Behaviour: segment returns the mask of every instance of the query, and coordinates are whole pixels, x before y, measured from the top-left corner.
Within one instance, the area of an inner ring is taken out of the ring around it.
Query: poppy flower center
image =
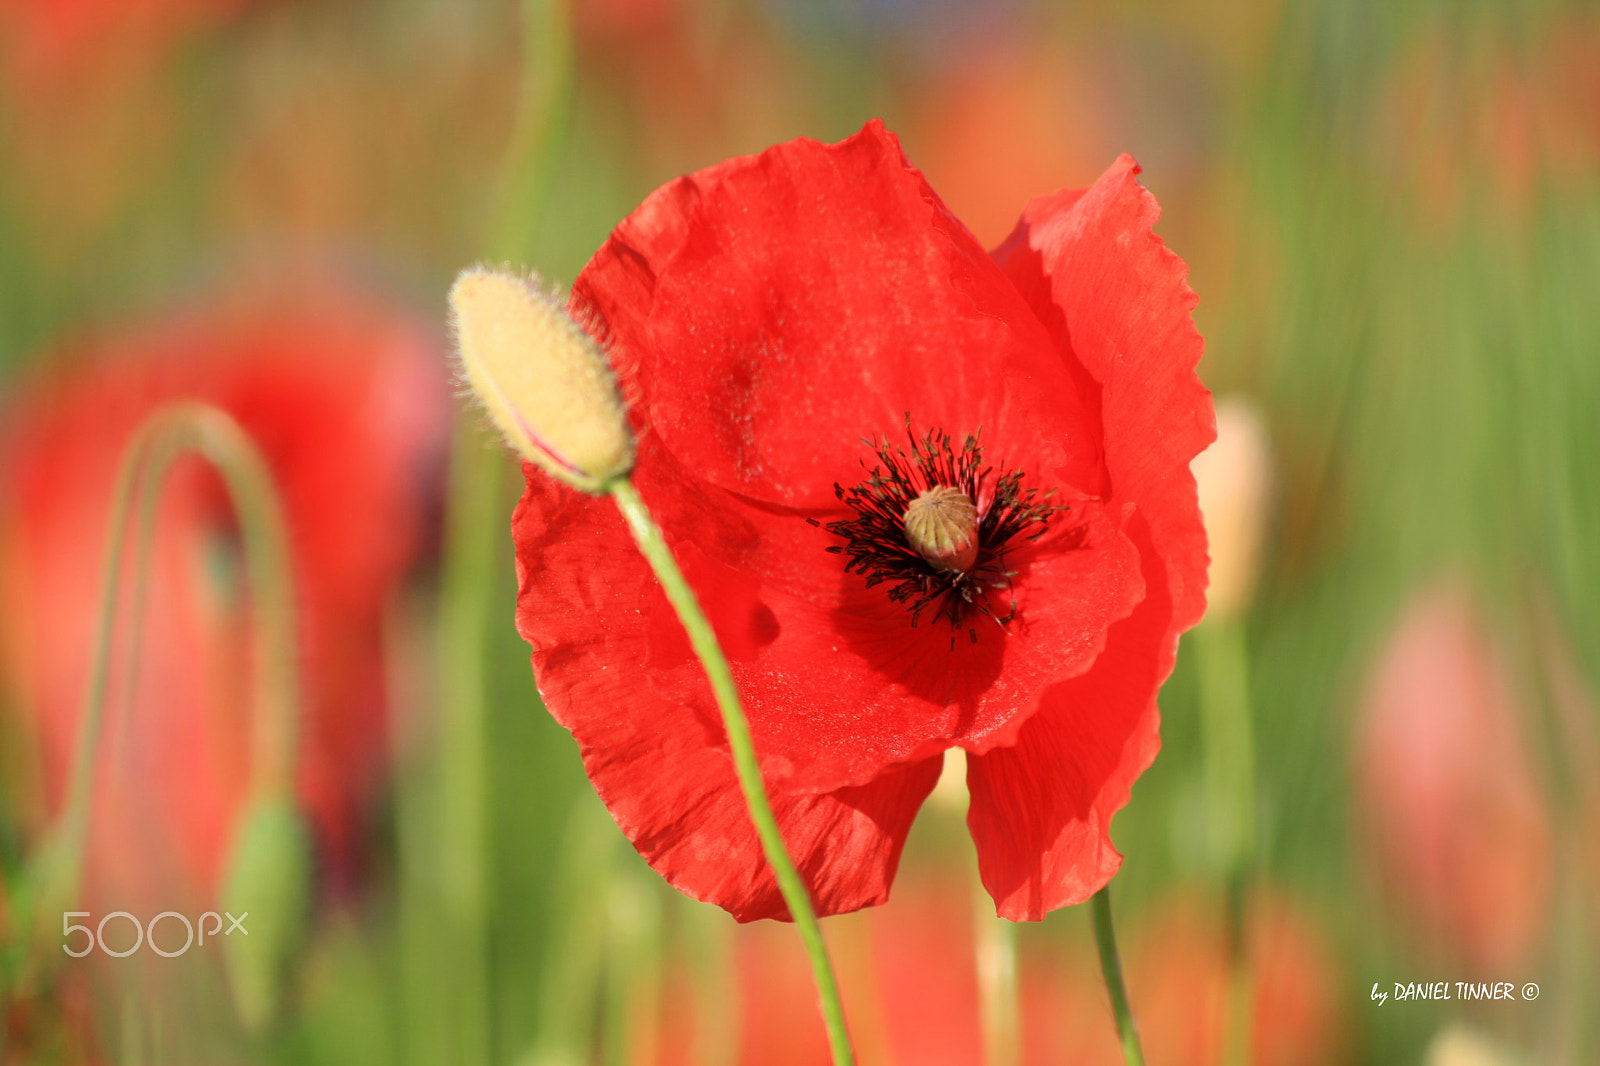
[[[972,569],[978,553],[977,509],[973,501],[959,489],[941,485],[924,490],[907,507],[903,521],[904,531],[908,542],[934,569],[965,572]]]
[[[908,415],[906,426],[909,449],[883,441],[869,441],[878,460],[864,479],[849,489],[835,483],[835,494],[854,514],[854,518],[826,524],[826,530],[846,540],[826,550],[849,557],[844,571],[864,575],[867,588],[888,582],[887,598],[910,608],[912,625],[930,608],[957,629],[974,609],[1003,625],[1015,617],[1016,605],[1010,594],[1014,572],[1006,568],[1006,553],[1018,538],[1031,541],[1045,533],[1050,515],[1065,508],[1047,504],[1036,488],[1022,486],[1023,473],[986,467],[977,435],[967,436],[958,452],[949,433],[932,429],[920,439],[914,435]],[[1005,593],[1005,611],[997,610],[995,600]]]

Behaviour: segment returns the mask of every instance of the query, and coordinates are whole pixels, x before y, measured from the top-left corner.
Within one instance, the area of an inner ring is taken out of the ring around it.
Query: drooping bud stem
[[[907,507],[903,521],[908,542],[931,565],[940,570],[966,572],[975,564],[979,550],[977,509],[972,500],[959,489],[940,485],[928,489],[918,495]]]
[[[635,446],[612,370],[596,342],[571,316],[557,298],[541,289],[536,279],[485,269],[468,269],[459,276],[450,293],[457,344],[468,383],[506,438],[522,455],[562,481],[587,492],[599,494],[610,481],[632,469]]]

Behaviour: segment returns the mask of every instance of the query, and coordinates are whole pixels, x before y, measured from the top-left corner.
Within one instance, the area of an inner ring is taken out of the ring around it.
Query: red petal
[[[981,880],[995,900],[1000,916],[1013,920],[1040,920],[1049,910],[1083,901],[1111,879],[1122,862],[1108,835],[1112,814],[1126,804],[1133,781],[1149,766],[1159,748],[1156,690],[1171,670],[1177,650],[1171,630],[1171,597],[1146,524],[1136,516],[1129,529],[1145,561],[1146,597],[1130,616],[1112,627],[1104,650],[1088,673],[1056,685],[1045,693],[1040,710],[1022,726],[1015,746],[968,758],[968,783],[971,799],[967,820],[978,852]]]
[[[1039,543],[1011,554],[1018,614],[1004,629],[977,613],[961,631],[926,616],[913,628],[908,608],[843,569],[843,557],[825,551],[840,539],[787,510],[772,511],[692,479],[656,447],[654,434],[642,440],[636,479],[731,660],[765,772],[781,792],[823,792],[871,781],[888,766],[936,755],[954,739],[978,751],[1009,740],[1046,685],[1088,668],[1100,650],[1108,625],[1127,614],[1143,594],[1137,550],[1098,503],[1083,499]],[[531,512],[586,504],[540,485],[515,531],[526,579],[520,617],[524,635],[537,647],[574,646],[581,654],[557,657],[538,674],[548,684],[550,671],[644,670],[637,690],[691,706],[700,722],[720,721],[702,668],[608,500],[586,505],[597,513],[594,530],[561,539],[557,518]],[[621,602],[640,624],[609,632],[603,643],[584,639],[593,615],[619,584],[634,589]],[[563,722],[570,709],[561,696],[550,695],[549,707]],[[551,600],[586,605],[577,615],[552,609]],[[616,708],[634,714],[638,695],[626,694]],[[575,726],[579,742],[595,742]]]
[[[1099,412],[1109,483],[1104,494],[1110,501],[1136,501],[1149,524],[1154,543],[1166,562],[1178,632],[1194,624],[1203,615],[1207,549],[1189,462],[1216,437],[1211,397],[1194,373],[1204,345],[1190,318],[1196,299],[1186,282],[1187,267],[1152,231],[1160,206],[1135,180],[1140,168],[1125,154],[1090,189],[1034,199],[995,258],[1049,327],[1069,365],[1099,384]]]
[[[991,457],[1059,482],[1078,485],[1092,479],[1099,453],[1078,393],[1042,326],[973,237],[953,219],[881,124],[874,122],[836,146],[803,139],[718,165],[664,186],[619,226],[574,284],[574,306],[601,319],[637,421],[658,433],[665,448],[698,478],[756,500],[793,507],[837,511],[832,485],[860,480],[864,437],[898,435],[909,412],[919,428],[943,427],[958,438],[981,429]]]
[[[722,726],[698,662],[687,656],[673,611],[629,539],[614,505],[563,490],[530,468],[528,490],[514,517],[520,583],[518,628],[533,646],[534,669],[550,711],[580,742],[588,774],[616,821],[651,865],[685,894],[722,905],[742,921],[788,915],[761,851],[726,748]],[[865,785],[820,794],[772,796],[786,841],[823,914],[839,913],[883,902],[915,812],[938,778],[940,762],[936,757],[887,771]],[[766,640],[769,613],[746,595],[735,572],[717,585],[701,571],[695,584],[716,594],[718,635],[736,667]]]
[[[1022,725],[1015,748],[994,750],[969,762],[970,820],[983,878],[1004,917],[1040,919],[1046,911],[1085,899],[1112,877],[1121,861],[1108,836],[1111,815],[1126,803],[1131,782],[1149,765],[1159,746],[1156,692],[1173,667],[1177,635],[1203,615],[1207,550],[1189,463],[1216,435],[1210,397],[1193,373],[1203,345],[1190,317],[1195,298],[1186,285],[1184,264],[1150,231],[1159,208],[1134,179],[1139,168],[1125,155],[1088,191],[1041,198],[1030,204],[1016,230],[994,256],[1049,327],[1067,364],[1090,394],[1098,384],[1109,501],[1133,502],[1138,510],[1126,529],[1138,545],[1147,595],[1131,616],[1114,626],[1091,671],[1047,690],[1039,712]]]

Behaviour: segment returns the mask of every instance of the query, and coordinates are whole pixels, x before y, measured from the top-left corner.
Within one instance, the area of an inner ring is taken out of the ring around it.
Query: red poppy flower
[[[99,599],[113,482],[120,454],[142,419],[178,398],[207,400],[232,413],[262,450],[283,498],[290,540],[301,674],[299,794],[316,827],[330,875],[348,877],[361,815],[384,767],[382,612],[419,547],[430,466],[442,451],[446,409],[436,347],[424,330],[389,311],[348,301],[294,302],[173,321],[98,342],[55,365],[17,399],[6,426],[0,487],[0,659],[12,699],[36,735],[46,818],[60,809],[75,745]],[[144,898],[160,909],[209,900],[250,785],[250,612],[231,506],[218,478],[196,460],[175,467],[161,495],[145,612],[138,625],[138,674],[130,705],[122,706],[125,676],[114,672],[92,818],[86,891],[122,907]]]
[[[825,915],[883,901],[907,830],[951,745],[969,751],[970,822],[985,884],[1005,916],[1022,920],[1088,897],[1118,868],[1108,822],[1158,748],[1155,692],[1173,664],[1177,634],[1202,615],[1206,550],[1188,462],[1213,436],[1211,400],[1192,372],[1201,352],[1184,266],[1150,231],[1158,210],[1125,155],[1091,188],[1033,200],[1012,236],[991,256],[949,212],[879,123],[834,146],[801,139],[667,184],[620,225],[574,283],[573,308],[605,329],[640,441],[634,478],[711,617],[744,697],[761,763],[787,842]],[[578,738],[590,779],[633,844],[675,886],[747,920],[787,915],[750,825],[703,672],[613,506],[556,486],[534,470],[514,520],[521,584],[518,615],[548,707]],[[909,500],[937,483],[960,489],[970,506],[951,520],[976,557],[926,561],[898,524]]]

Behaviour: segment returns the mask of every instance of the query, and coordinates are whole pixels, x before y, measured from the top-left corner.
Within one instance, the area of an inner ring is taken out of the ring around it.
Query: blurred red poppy
[[[863,1063],[962,1066],[985,1061],[971,899],[955,880],[921,877],[900,888],[895,906],[830,922],[826,929],[857,1051]],[[759,924],[736,929],[732,963],[738,979],[738,1001],[728,1006],[729,1018],[698,1018],[691,1001],[693,984],[667,980],[664,991],[684,1001],[663,1013],[664,1035],[655,1053],[631,1061],[672,1066],[698,1061],[697,1052],[709,1043],[708,1024],[720,1024],[738,1032],[736,1062],[750,1066],[823,1066],[831,1060],[825,1033],[814,1004],[809,965],[801,945],[782,929]],[[1028,952],[1020,971],[1018,1019],[1023,1063],[1072,1063],[1076,1066],[1115,1066],[1123,1058],[1090,951]]]
[[[220,22],[253,0],[0,0],[0,26],[8,31],[7,49],[13,64],[31,85],[38,86],[37,78],[66,79],[94,74],[93,68],[109,51],[122,56],[137,52],[151,57],[187,31]]]
[[[573,306],[605,327],[640,442],[635,475],[731,658],[784,834],[824,914],[883,901],[908,828],[951,745],[970,751],[971,825],[984,881],[1005,917],[1027,920],[1088,897],[1118,869],[1108,823],[1158,748],[1155,691],[1172,667],[1178,634],[1204,611],[1205,542],[1188,462],[1213,436],[1211,399],[1193,374],[1201,349],[1182,263],[1150,231],[1158,210],[1125,155],[1091,188],[1033,200],[1012,236],[990,256],[951,215],[879,122],[835,146],[802,139],[667,184],[621,224],[575,282]],[[737,789],[709,686],[614,507],[557,487],[532,470],[514,524],[522,586],[517,617],[549,708],[578,737],[590,778],[635,847],[676,887],[746,920],[787,915]],[[960,490],[967,550],[940,561],[900,524],[912,498],[939,484]]]
[[[1551,826],[1522,742],[1523,716],[1502,658],[1490,639],[1467,591],[1454,584],[1442,584],[1419,593],[1406,608],[1374,669],[1356,735],[1357,781],[1367,843],[1387,893],[1428,950],[1487,975],[1526,960],[1544,925],[1553,872]]]
[[[952,882],[922,879],[907,885],[893,907],[828,925],[857,1048],[864,1063],[965,1066],[984,1060],[971,904]],[[1180,892],[1128,923],[1128,989],[1149,1061],[1188,1066],[1217,1066],[1224,1060],[1229,988],[1228,962],[1220,930],[1204,917],[1217,911],[1192,893]],[[1337,991],[1342,985],[1323,934],[1299,907],[1276,890],[1264,890],[1250,918],[1245,937],[1252,1001],[1248,1062],[1263,1066],[1316,1066],[1342,1060]],[[1118,1066],[1125,1061],[1090,938],[1086,935],[1066,940],[1021,938],[1016,979],[1021,1062],[1029,1065]],[[821,1066],[831,1060],[810,989],[808,963],[798,941],[757,925],[736,932],[738,1063],[783,1066]],[[690,1003],[664,1013],[665,1036],[653,1055],[631,1060],[669,1065],[697,1061],[693,1053],[707,1038],[695,1027]],[[667,981],[666,993],[684,997],[684,982]]]
[[[1216,1066],[1225,1060],[1229,1004],[1230,966],[1215,905],[1194,894],[1178,893],[1159,906],[1129,940],[1127,980],[1149,1061],[1188,1066]],[[1326,940],[1303,910],[1279,890],[1257,886],[1243,935],[1244,969],[1248,973],[1251,999],[1248,1061],[1259,1066],[1305,1066],[1342,1060],[1337,991],[1342,987]]]
[[[1079,49],[1055,39],[1036,37],[1029,41],[1013,39],[961,50],[959,61],[940,69],[925,90],[910,97],[915,128],[905,131],[924,169],[975,236],[985,241],[1002,238],[1013,226],[1016,207],[1038,189],[1071,179],[1085,180],[1096,173],[1115,145],[1116,128],[1105,87],[1099,84]]]
[[[353,839],[385,759],[381,617],[386,602],[417,553],[443,438],[445,398],[436,345],[426,331],[383,308],[327,301],[271,303],[237,315],[193,316],[98,341],[58,361],[9,405],[0,488],[6,520],[0,540],[0,646],[7,683],[36,738],[44,819],[59,811],[76,739],[99,598],[113,479],[121,453],[139,422],[165,403],[190,398],[212,402],[235,416],[261,449],[277,480],[288,519],[302,673],[299,789],[335,878],[351,873]],[[137,632],[138,667],[130,707],[114,707],[127,679],[115,672],[92,814],[87,891],[113,894],[120,905],[158,893],[161,908],[210,899],[249,783],[248,719],[251,676],[248,597],[230,505],[219,479],[195,459],[175,466],[160,499],[145,615],[123,633]]]

